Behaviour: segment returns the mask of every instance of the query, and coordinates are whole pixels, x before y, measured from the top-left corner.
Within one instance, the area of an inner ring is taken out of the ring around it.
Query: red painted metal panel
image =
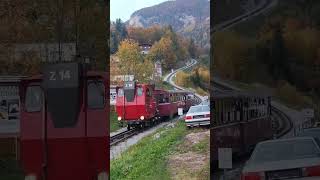
[[[47,114],[47,139],[44,138],[44,112],[26,113],[23,105],[22,104],[21,123],[21,160],[25,175],[32,174],[36,175],[37,179],[41,179],[46,172],[48,180],[68,180],[72,179],[85,180],[97,179],[98,173],[103,172],[109,173],[109,115],[108,102],[104,109],[92,109],[86,110],[84,104],[85,101],[81,100],[81,105],[78,123],[72,128],[54,128],[50,113]],[[24,86],[35,79],[29,79],[24,82]],[[47,172],[42,168],[46,162],[47,168]],[[82,98],[86,98],[86,94],[83,94]],[[25,92],[25,87],[21,89]],[[45,157],[47,157],[47,161],[45,161]],[[99,75],[93,74],[94,76]]]

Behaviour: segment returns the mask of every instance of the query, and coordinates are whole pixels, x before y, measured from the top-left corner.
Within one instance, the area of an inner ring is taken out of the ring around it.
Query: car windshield
[[[258,145],[255,150],[250,161],[255,163],[266,162],[284,160],[290,160],[307,158],[318,157],[318,153],[320,153],[320,152],[316,145],[312,139],[298,139],[294,140],[284,141],[274,142],[270,142]]]
[[[308,136],[320,139],[320,128],[318,129],[310,129],[302,131],[297,135],[301,137],[302,136]]]
[[[318,129],[311,129],[305,130],[299,133],[297,136],[302,137],[311,137],[315,138],[316,142],[320,145],[320,128],[316,128]]]
[[[209,106],[194,106],[190,107],[189,113],[203,112],[207,112],[211,110],[210,109]]]
[[[210,105],[208,101],[205,101],[200,104],[204,105]]]

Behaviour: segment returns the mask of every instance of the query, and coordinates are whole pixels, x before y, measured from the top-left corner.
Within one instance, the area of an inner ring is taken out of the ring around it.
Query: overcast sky
[[[128,20],[129,20],[130,17],[132,13],[133,13],[137,10],[144,8],[144,7],[148,7],[159,4],[162,2],[169,1],[167,0],[111,0],[110,3],[110,17],[111,21],[115,21],[118,17],[119,18],[124,22]]]

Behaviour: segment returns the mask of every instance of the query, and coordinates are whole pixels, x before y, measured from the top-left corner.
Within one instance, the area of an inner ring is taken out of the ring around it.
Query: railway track
[[[277,122],[282,123],[277,130],[276,134],[276,138],[280,138],[289,132],[293,127],[293,123],[290,119],[290,117],[277,108],[273,106],[271,108],[273,115],[277,117],[281,120],[283,121],[279,121]]]
[[[136,129],[131,129],[133,130],[127,130],[117,134],[110,137],[110,145],[113,146],[133,136],[139,133],[140,131]]]
[[[259,7],[254,10],[243,15],[239,16],[224,23],[222,23],[213,28],[213,33],[215,33],[217,31],[221,31],[231,27],[235,25],[243,20],[245,20],[253,16],[257,15],[263,11],[271,4],[272,0],[265,0],[263,4]]]
[[[163,80],[167,82],[175,88],[179,90],[184,90],[186,89],[180,86],[176,85],[172,79],[175,74],[179,71],[189,68],[197,64],[197,61],[193,59],[193,62],[187,66],[186,66],[175,71],[169,74],[169,75]],[[203,99],[204,98],[200,95],[196,93],[195,94],[196,100],[196,104],[198,104],[202,103]]]

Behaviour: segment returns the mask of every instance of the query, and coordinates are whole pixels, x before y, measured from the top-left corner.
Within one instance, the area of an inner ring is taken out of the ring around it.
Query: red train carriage
[[[186,91],[180,90],[171,90],[169,92],[172,98],[172,101],[170,102],[176,102],[177,104],[177,108],[182,108],[184,112],[188,111],[191,106],[194,105],[194,93]]]
[[[258,142],[272,138],[274,132],[272,128],[270,98],[268,95],[257,92],[249,93],[235,92],[224,92],[223,94],[214,96],[211,108],[214,108],[210,111],[213,111],[211,121],[211,144],[210,142],[211,150],[211,166],[213,169],[217,167],[218,155],[218,148],[232,148],[233,154],[236,156],[243,155],[251,151]]]
[[[194,102],[192,96],[193,98],[192,93],[185,91],[180,91],[182,90],[176,91],[156,90],[155,91],[155,96],[157,100],[157,106],[160,118],[161,117],[172,117],[176,114],[178,113],[178,108],[182,108],[184,112],[185,111],[189,111],[187,110],[192,106]]]
[[[124,88],[120,87],[117,88],[116,113],[117,112],[119,122],[128,122],[128,130],[133,126],[142,126],[151,124],[155,121],[162,117],[172,117],[178,113],[178,108],[182,108],[186,112],[193,103],[192,93],[185,91],[168,91],[157,89],[156,90],[154,85],[146,84],[137,84],[134,82],[125,82]]]
[[[62,64],[56,64],[48,66],[44,75],[35,76],[22,81],[20,89],[21,105],[21,120],[20,131],[21,146],[20,150],[21,154],[21,161],[24,172],[27,179],[38,180],[42,179],[53,180],[68,180],[72,179],[83,180],[103,180],[108,179],[109,169],[109,130],[107,102],[105,97],[107,78],[104,74],[89,72],[82,72],[83,67],[76,63],[66,63]]]

